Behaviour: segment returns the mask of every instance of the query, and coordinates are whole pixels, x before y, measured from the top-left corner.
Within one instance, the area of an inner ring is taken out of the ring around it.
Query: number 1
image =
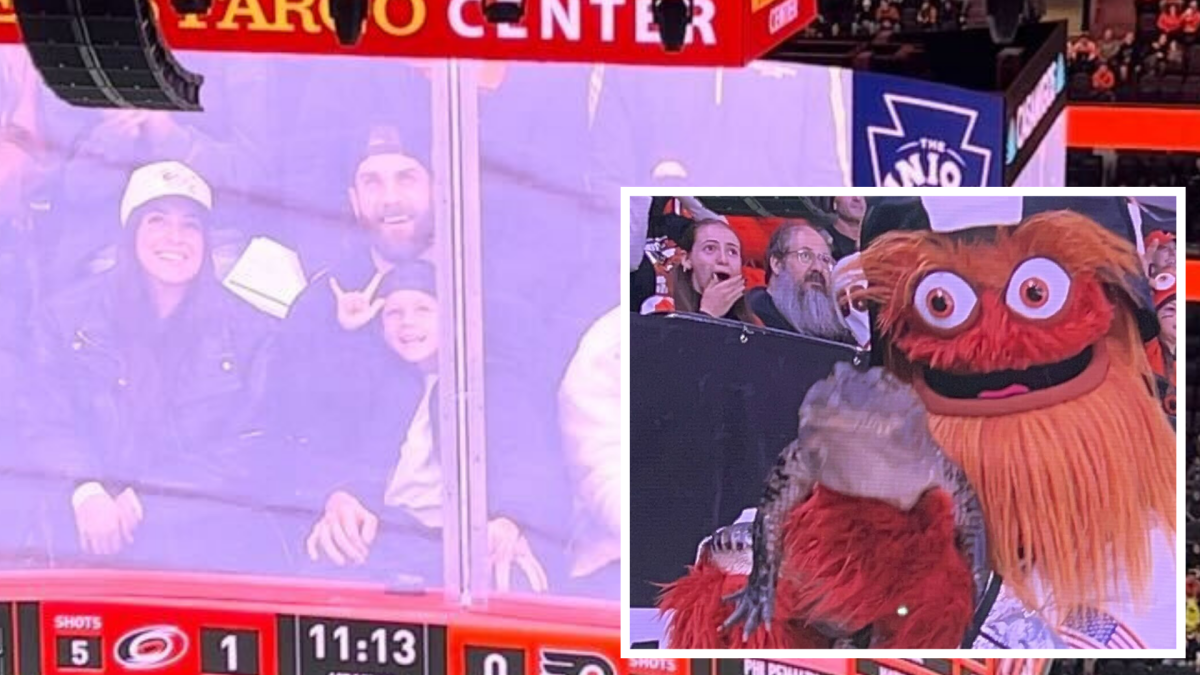
[[[350,650],[349,627],[344,625],[336,627],[332,633],[334,640],[339,643],[339,655],[341,663],[348,663],[350,659]]]
[[[231,673],[235,673],[238,669],[237,639],[235,635],[228,635],[219,642],[220,647],[226,654],[227,672]]]
[[[310,628],[309,635],[313,640],[314,648],[314,655],[317,661],[321,661],[325,659],[326,651],[325,629],[324,625],[319,623],[314,625]]]

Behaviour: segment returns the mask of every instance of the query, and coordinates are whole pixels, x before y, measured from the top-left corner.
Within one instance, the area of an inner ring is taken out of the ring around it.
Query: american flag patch
[[[1063,637],[1069,647],[1079,649],[1145,649],[1146,645],[1125,625],[1107,613],[1095,610],[1076,610],[1070,614],[1060,628]]]

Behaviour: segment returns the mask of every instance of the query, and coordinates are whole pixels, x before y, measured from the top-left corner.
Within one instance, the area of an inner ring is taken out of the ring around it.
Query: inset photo
[[[623,647],[626,656],[745,656],[755,650],[920,650],[919,657],[1007,650],[1131,651],[1127,656],[1184,657],[1183,486],[1185,447],[1176,430],[1177,382],[1184,360],[1176,346],[1176,226],[1184,217],[1183,189],[1144,189],[1119,197],[1096,190],[812,191],[678,188],[626,189],[628,272],[629,502],[625,526]]]

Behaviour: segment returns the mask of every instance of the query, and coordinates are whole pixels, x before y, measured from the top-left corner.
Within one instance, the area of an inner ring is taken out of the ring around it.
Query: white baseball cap
[[[134,210],[156,199],[167,197],[181,197],[193,200],[211,212],[213,200],[211,187],[192,169],[179,161],[161,161],[137,168],[131,174],[120,205],[120,214],[122,227],[127,226],[130,217]]]

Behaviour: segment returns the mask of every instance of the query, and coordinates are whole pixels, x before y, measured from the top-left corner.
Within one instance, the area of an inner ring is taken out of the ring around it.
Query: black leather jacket
[[[55,484],[70,489],[85,481],[100,481],[113,496],[126,486],[135,486],[140,495],[185,494],[221,501],[255,498],[255,484],[270,467],[260,417],[274,331],[272,320],[215,284],[195,298],[199,332],[175,373],[163,384],[159,419],[153,419],[154,441],[129,443],[128,426],[134,413],[126,395],[131,383],[130,364],[117,339],[114,273],[89,279],[49,300],[35,322],[29,417],[26,433],[25,469],[46,474]]]

